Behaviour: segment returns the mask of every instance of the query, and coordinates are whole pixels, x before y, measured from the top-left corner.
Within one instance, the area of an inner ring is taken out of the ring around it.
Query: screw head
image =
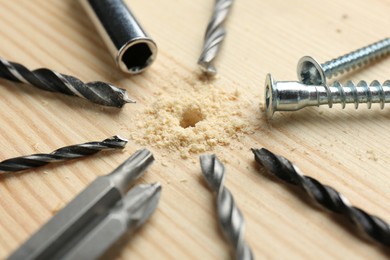
[[[326,77],[323,69],[320,63],[319,63],[313,58],[309,56],[303,56],[299,61],[297,67],[297,73],[299,81],[307,85],[326,85]]]
[[[265,86],[265,90],[264,94],[265,98],[266,114],[269,120],[270,119],[271,119],[275,111],[276,102],[275,83],[270,73],[266,75]]]

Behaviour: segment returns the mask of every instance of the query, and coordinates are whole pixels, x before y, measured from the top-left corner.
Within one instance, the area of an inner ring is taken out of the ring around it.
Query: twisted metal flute
[[[336,213],[341,214],[351,221],[357,229],[361,230],[371,238],[385,246],[390,246],[390,225],[380,218],[370,214],[361,209],[351,205],[349,201],[342,195],[330,186],[324,185],[312,178],[307,176],[304,176],[295,165],[284,157],[276,155],[264,148],[260,149],[252,149],[255,156],[255,160],[266,169],[267,172],[275,176],[288,183],[299,186],[302,189],[319,204],[327,209]]]
[[[230,243],[234,246],[236,259],[253,259],[252,251],[244,239],[244,219],[241,212],[237,206],[231,193],[224,185],[225,169],[222,163],[217,159],[215,155],[201,155],[200,160],[201,168],[206,181],[211,189],[217,192],[217,208],[220,225],[224,234],[229,240]]]
[[[199,58],[198,63],[202,71],[208,75],[213,76],[217,73],[217,71],[213,64],[212,64],[218,53],[220,49],[226,33],[225,28],[223,27],[225,20],[226,20],[234,0],[216,0],[215,5],[213,12],[212,17],[208,25],[206,30],[202,52]]]
[[[0,162],[0,173],[15,172],[35,168],[51,163],[71,160],[73,159],[85,157],[96,153],[103,150],[120,149],[124,148],[128,141],[118,136],[113,136],[102,141],[97,141],[63,147],[56,150],[48,154],[35,154],[8,159]]]
[[[77,96],[88,100],[96,104],[121,108],[125,103],[134,103],[136,102],[129,98],[126,90],[116,87],[104,82],[99,81],[84,83],[75,77],[59,73],[50,69],[42,68],[31,71],[19,63],[12,62],[0,57],[0,77],[16,82],[20,82],[33,85],[34,86],[45,91],[56,92],[71,96]]]

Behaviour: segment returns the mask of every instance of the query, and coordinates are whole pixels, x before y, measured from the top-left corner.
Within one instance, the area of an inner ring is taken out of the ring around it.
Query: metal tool
[[[220,225],[225,236],[235,249],[235,259],[254,259],[251,249],[244,239],[244,228],[245,230],[244,218],[241,212],[237,206],[231,193],[224,185],[225,169],[222,163],[217,159],[215,155],[201,155],[200,160],[201,168],[206,181],[210,188],[217,193],[217,209]]]
[[[298,186],[319,204],[329,210],[342,215],[353,223],[357,229],[362,231],[376,241],[386,246],[390,246],[390,225],[380,218],[370,214],[361,209],[351,205],[349,201],[342,195],[330,186],[324,185],[311,177],[305,176],[301,173],[297,166],[282,156],[276,155],[264,148],[260,149],[252,149],[255,156],[255,160],[264,167],[267,172],[290,184]]]
[[[109,211],[108,215],[92,228],[88,230],[87,234],[82,234],[73,248],[66,252],[62,259],[66,260],[93,259],[97,259],[105,252],[120,238],[127,233],[131,233],[142,225],[154,212],[159,202],[161,191],[161,185],[157,183],[155,184],[139,185],[131,189],[122,200],[117,203],[114,208]]]
[[[326,85],[326,79],[352,70],[367,64],[390,53],[390,38],[386,38],[382,40],[357,50],[321,64],[319,63],[313,58],[309,56],[305,56],[300,59],[297,66],[297,72],[299,81],[307,85]]]
[[[224,26],[225,21],[230,11],[234,0],[216,0],[213,12],[212,17],[207,27],[206,31],[203,45],[202,52],[199,58],[198,63],[201,70],[208,75],[213,76],[217,73],[217,71],[213,64],[213,62],[219,52],[226,34]]]
[[[107,213],[126,193],[129,189],[130,183],[141,176],[154,159],[150,151],[143,149],[136,152],[109,175],[99,177],[94,181],[66,206],[60,211],[39,230],[28,239],[25,243],[9,256],[8,260],[17,260],[21,259],[25,260],[34,259],[55,259],[59,256],[63,255],[71,248],[74,241],[73,237],[89,223],[101,220]]]
[[[29,70],[21,64],[5,60],[6,59],[0,57],[0,77],[13,81],[29,84],[46,91],[57,92],[71,96],[77,96],[88,100],[94,103],[106,106],[111,106],[120,108],[127,103],[136,103],[129,98],[126,90],[113,86],[107,83],[98,81],[86,83],[84,83],[75,77],[59,73],[55,71],[44,68],[37,69],[32,71]]]
[[[0,173],[11,172],[15,172],[24,170],[29,169],[36,168],[52,163],[66,161],[84,157],[95,154],[100,151],[115,149],[120,149],[124,148],[128,141],[118,136],[113,136],[102,141],[97,141],[63,147],[56,150],[48,154],[35,154],[8,159],[0,162]]]
[[[271,119],[275,111],[295,111],[308,106],[318,106],[326,104],[331,108],[333,104],[341,103],[343,109],[347,103],[354,103],[356,110],[360,103],[367,103],[368,108],[371,108],[372,103],[379,103],[382,110],[384,108],[384,104],[390,102],[390,81],[386,81],[381,85],[378,81],[374,81],[369,85],[364,81],[360,81],[357,85],[351,81],[348,81],[344,87],[339,82],[335,81],[332,86],[320,85],[305,85],[299,82],[289,81],[274,81],[271,75],[269,73],[266,77],[265,86],[265,97],[266,115]]]
[[[156,59],[157,51],[157,47],[154,41],[147,35],[128,8],[122,0],[79,0],[105,42],[113,56],[118,67],[124,72],[134,74],[139,73],[146,69]]]

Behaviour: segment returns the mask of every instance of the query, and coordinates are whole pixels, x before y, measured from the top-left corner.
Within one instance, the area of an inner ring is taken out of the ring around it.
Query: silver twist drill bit
[[[322,64],[318,63],[315,59],[309,56],[305,56],[300,59],[297,66],[297,72],[300,83],[301,82],[308,85],[321,85],[326,84],[326,78],[330,78],[358,68],[384,56],[390,54],[390,38],[386,38],[379,41],[337,58]]]
[[[244,218],[241,212],[237,206],[231,193],[224,185],[225,169],[222,163],[217,159],[215,155],[201,155],[200,158],[201,169],[208,185],[211,189],[217,193],[217,208],[220,225],[224,234],[231,244],[234,246],[236,259],[253,259],[253,255],[251,249],[244,239],[244,228],[245,230]]]
[[[122,199],[130,188],[130,184],[141,176],[154,160],[152,153],[146,149],[142,149],[137,151],[111,173],[107,175],[98,177],[68,204],[54,216],[13,253],[7,258],[10,260],[17,260],[21,259],[25,260],[40,259],[59,259],[69,251],[77,242],[79,233],[90,227],[94,223],[98,223],[116,203]]]
[[[98,259],[105,252],[119,239],[125,234],[133,232],[147,221],[157,208],[161,193],[161,185],[157,183],[153,184],[138,185],[130,190],[123,199],[116,204],[114,208],[111,209],[106,217],[90,230],[79,239],[74,247],[67,251],[65,256],[62,257],[63,260],[94,259]]]
[[[71,160],[73,159],[80,158],[95,154],[100,151],[115,149],[122,149],[126,145],[128,141],[118,136],[114,136],[101,141],[97,141],[63,147],[56,150],[48,154],[35,154],[8,159],[0,162],[0,173],[15,172],[35,168],[52,163]]]
[[[231,7],[233,3],[233,0],[216,0],[215,5],[213,12],[212,17],[207,27],[204,40],[202,52],[199,58],[198,63],[202,71],[208,75],[213,76],[217,73],[217,71],[213,64],[213,62],[217,55],[220,49],[226,33],[225,29],[223,26],[226,19],[230,11]]]
[[[16,82],[20,82],[29,84],[45,91],[56,92],[71,96],[77,96],[88,100],[96,104],[121,108],[125,103],[134,103],[136,102],[129,98],[126,90],[116,87],[104,82],[99,81],[84,83],[75,77],[59,73],[50,69],[42,68],[31,71],[19,63],[8,61],[0,57],[0,77]]]
[[[267,172],[290,184],[298,186],[323,207],[331,211],[342,215],[353,223],[358,230],[362,231],[372,239],[386,246],[390,246],[390,225],[380,218],[370,214],[361,209],[351,205],[347,199],[333,188],[329,186],[321,184],[320,182],[308,176],[304,176],[296,166],[286,158],[274,154],[266,149],[262,148],[263,149],[252,149],[256,161],[265,168]]]
[[[382,110],[384,108],[384,104],[390,102],[390,81],[385,81],[382,85],[378,81],[374,81],[369,85],[363,80],[356,84],[349,80],[344,86],[336,80],[331,86],[321,85],[305,85],[299,82],[289,81],[274,81],[271,75],[269,73],[266,78],[265,87],[265,97],[266,115],[271,119],[275,111],[296,111],[308,106],[313,106],[328,105],[331,109],[334,104],[341,103],[343,110],[347,103],[353,103],[356,109],[357,109],[360,103],[367,103],[367,108],[371,108],[372,103],[379,103]]]

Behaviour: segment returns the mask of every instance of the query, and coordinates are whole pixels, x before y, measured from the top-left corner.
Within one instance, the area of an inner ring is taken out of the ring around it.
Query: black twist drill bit
[[[380,218],[370,214],[361,209],[351,205],[349,201],[342,195],[330,186],[324,185],[312,178],[307,176],[304,176],[297,167],[284,157],[276,155],[264,148],[260,149],[252,149],[255,156],[255,160],[266,169],[267,172],[291,184],[299,186],[302,189],[319,204],[329,210],[336,213],[341,214],[351,221],[358,229],[362,231],[374,240],[386,246],[390,246],[390,225]]]
[[[204,176],[210,188],[217,192],[217,208],[220,225],[224,234],[229,240],[230,243],[234,246],[236,259],[253,259],[253,255],[251,249],[244,239],[244,227],[245,225],[243,215],[237,206],[231,193],[224,185],[225,169],[222,163],[217,159],[215,155],[201,155],[200,160],[201,168]]]
[[[8,159],[0,162],[0,173],[15,172],[35,168],[51,163],[65,161],[88,156],[104,150],[118,149],[122,149],[127,144],[127,140],[122,138],[118,136],[114,136],[101,141],[95,142],[91,142],[80,144],[63,147],[56,150],[48,154],[35,154]]]
[[[8,61],[0,57],[0,77],[13,81],[29,84],[46,91],[55,92],[59,92],[71,96],[77,96],[88,100],[94,103],[106,106],[109,106],[121,108],[125,103],[132,103],[136,102],[129,98],[126,90],[116,87],[104,82],[99,81],[84,83],[80,80],[72,76],[61,74],[55,71],[44,68],[42,68],[31,71],[22,65],[18,63]]]

